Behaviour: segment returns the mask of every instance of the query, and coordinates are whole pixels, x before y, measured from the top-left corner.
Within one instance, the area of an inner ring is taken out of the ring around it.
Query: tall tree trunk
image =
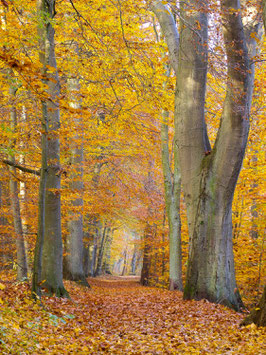
[[[168,218],[169,230],[169,286],[170,290],[183,290],[182,275],[182,263],[181,240],[181,231],[180,208],[181,179],[178,164],[177,146],[174,141],[174,172],[172,175],[170,164],[169,154],[168,121],[168,112],[164,112],[162,125],[161,126],[162,152],[162,158],[164,179],[165,193],[166,210]]]
[[[169,137],[168,130],[169,112],[164,110],[163,109],[162,116],[161,132],[162,150],[162,161],[164,180],[165,195],[166,211],[168,219],[169,231],[169,286],[170,290],[183,290],[182,273],[181,231],[180,208],[181,179],[180,176],[177,147],[176,142],[174,142],[174,171],[171,170],[171,164],[169,156]],[[176,73],[178,66],[179,37],[174,18],[168,8],[159,1],[155,1],[152,5],[152,9],[159,20],[162,32],[169,44],[169,48],[171,61],[171,65]],[[166,67],[166,77],[169,77],[170,73],[170,68]],[[167,88],[165,84],[163,88]]]
[[[253,84],[253,74],[248,57],[247,44],[241,18],[240,5],[238,0],[221,0],[222,19],[224,26],[224,33],[226,52],[228,64],[228,80],[226,97],[220,126],[214,148],[211,154],[204,114],[204,109],[206,86],[208,38],[207,2],[191,0],[180,4],[180,48],[177,67],[177,80],[175,114],[175,137],[178,147],[181,174],[187,211],[190,240],[186,284],[184,292],[184,299],[197,299],[206,298],[213,302],[222,303],[239,310],[243,305],[236,286],[232,242],[232,201],[235,187],[241,166],[246,146],[249,128],[249,114]],[[176,34],[176,27],[168,26],[169,35],[167,41],[170,57],[174,56],[179,43],[175,40]]]
[[[43,286],[47,290],[49,294],[55,294],[60,297],[69,296],[63,285],[62,264],[62,246],[61,223],[61,208],[60,193],[61,181],[59,131],[60,124],[58,98],[60,91],[60,85],[56,63],[55,52],[53,20],[55,13],[55,0],[37,0],[37,11],[39,18],[38,31],[40,51],[39,52],[40,61],[43,66],[42,73],[44,82],[47,86],[47,91],[48,99],[44,97],[42,101],[42,164],[40,182],[39,209],[39,218],[38,235],[36,243],[36,252],[34,266],[33,291],[40,294],[40,278]]]
[[[74,119],[76,133],[71,147],[71,173],[70,180],[71,178],[70,188],[74,190],[78,195],[71,202],[73,211],[70,212],[70,219],[68,223],[69,233],[66,238],[66,255],[64,265],[64,277],[82,284],[85,286],[90,287],[86,279],[83,267],[83,215],[81,210],[83,207],[83,160],[84,162],[83,153],[83,140],[82,117],[76,115]],[[75,109],[80,109],[81,105],[77,96],[80,91],[80,86],[79,79],[71,77],[67,80],[70,97],[70,106]]]
[[[18,182],[16,168],[12,166],[9,167],[10,173],[10,185],[11,203],[13,218],[14,230],[16,238],[17,265],[17,278],[19,281],[23,280],[27,278],[27,260],[23,232],[20,207]],[[12,104],[10,113],[11,127],[14,134],[16,133],[17,125],[17,116],[16,107]],[[11,81],[10,85],[9,92],[11,96],[11,100],[15,100],[15,97],[17,89]],[[15,158],[14,154],[9,156],[9,161],[15,162]],[[11,147],[15,148],[16,140],[12,138]]]

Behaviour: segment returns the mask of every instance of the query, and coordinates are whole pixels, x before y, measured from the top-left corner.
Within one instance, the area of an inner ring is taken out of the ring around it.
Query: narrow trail
[[[66,287],[70,293],[71,299],[46,298],[42,299],[46,310],[41,310],[30,302],[29,297],[25,299],[28,285],[19,286],[8,285],[5,290],[0,291],[8,293],[10,298],[9,305],[15,311],[9,321],[14,323],[14,338],[12,346],[20,349],[21,344],[27,344],[27,351],[11,352],[1,352],[5,354],[110,354],[240,354],[266,354],[266,348],[264,344],[265,330],[254,327],[239,328],[239,324],[244,316],[222,306],[203,301],[183,301],[181,292],[172,292],[161,289],[141,286],[136,277],[110,277],[106,278],[89,278],[90,289],[79,286],[72,282],[65,282]],[[23,319],[31,319],[31,328]],[[15,327],[22,322],[21,330]],[[11,324],[8,329],[13,329]]]

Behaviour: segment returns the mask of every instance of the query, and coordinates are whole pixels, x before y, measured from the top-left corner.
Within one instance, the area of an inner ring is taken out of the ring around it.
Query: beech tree
[[[220,8],[223,27],[224,43],[227,60],[227,82],[226,95],[219,129],[215,143],[212,149],[209,142],[205,120],[205,105],[206,83],[208,64],[208,1],[199,1],[192,0],[179,3],[180,42],[178,40],[178,33],[177,26],[171,17],[168,8],[160,9],[164,4],[159,1],[153,2],[153,6],[161,12],[158,18],[162,28],[165,28],[164,34],[168,47],[172,65],[176,70],[175,127],[175,141],[178,151],[182,181],[186,205],[190,240],[189,255],[184,295],[184,299],[198,299],[205,298],[213,302],[222,303],[238,310],[244,306],[236,285],[232,241],[232,202],[235,188],[243,159],[249,131],[249,115],[252,96],[254,74],[252,58],[254,52],[255,40],[248,43],[251,33],[257,33],[259,29],[258,23],[250,22],[245,17],[245,28],[242,19],[240,1],[236,0],[231,1],[225,0],[221,1]]]
[[[70,219],[68,223],[69,232],[66,237],[66,255],[64,265],[64,277],[68,279],[76,281],[88,287],[89,285],[86,279],[83,264],[83,210],[82,212],[83,204],[83,191],[84,187],[83,180],[83,169],[84,159],[83,144],[84,146],[83,137],[83,131],[82,127],[83,123],[83,119],[81,115],[77,113],[74,113],[74,128],[76,133],[71,148],[71,171],[70,180],[71,178],[70,186],[75,192],[71,202],[72,210],[70,213]],[[80,91],[80,80],[77,73],[73,74],[67,79],[68,89],[70,97],[70,107],[75,110],[81,110]],[[74,52],[78,52],[78,47],[76,42],[71,46]]]
[[[177,145],[173,141],[173,152],[174,168],[172,172],[171,163],[169,141],[169,112],[163,109],[162,112],[161,135],[162,153],[162,164],[164,180],[165,198],[166,211],[168,220],[169,232],[169,290],[183,290],[182,272],[181,232],[180,205],[181,184],[181,180],[178,157]],[[163,4],[158,2],[152,8],[154,12],[160,21],[162,33],[167,36],[167,28],[174,23],[174,19],[171,13]],[[164,84],[165,88],[166,86],[167,79],[170,75],[171,70],[170,66],[166,65],[165,71],[166,81]],[[179,38],[177,30],[175,33],[175,40],[178,44]],[[177,69],[175,63],[171,62],[174,71]],[[168,15],[163,19],[161,15],[163,12]]]
[[[253,323],[254,323],[258,326],[266,326],[266,286],[264,286],[264,290],[260,300],[257,306],[250,314],[251,315],[247,316],[241,324],[243,325],[247,325]],[[264,0],[263,0],[261,9],[262,11],[262,16],[264,28],[264,32],[266,35],[266,1]]]
[[[43,68],[42,70],[43,80],[47,88],[42,99],[42,158],[39,195],[39,206],[38,233],[36,243],[33,276],[33,292],[40,295],[40,284],[51,294],[55,293],[58,296],[67,296],[68,294],[63,285],[62,258],[61,213],[60,190],[61,171],[60,164],[60,151],[59,134],[58,132],[60,123],[58,99],[59,99],[60,87],[56,62],[54,36],[53,20],[55,15],[55,0],[37,0],[38,27],[39,45],[39,57]]]
[[[21,281],[22,280],[27,278],[27,260],[23,232],[21,217],[20,203],[19,196],[18,197],[19,191],[18,182],[16,169],[14,166],[10,166],[10,185],[11,201],[13,217],[14,230],[16,237],[17,264],[17,279]],[[11,128],[14,134],[17,128],[17,112],[14,102],[10,110],[10,114]],[[12,82],[12,75],[9,80],[11,80],[9,92],[11,97],[11,100],[15,100],[15,97],[17,89],[15,85],[14,78]],[[16,143],[16,139],[12,139],[11,144],[11,149],[15,147]],[[13,154],[9,157],[11,162],[15,163],[15,155]]]

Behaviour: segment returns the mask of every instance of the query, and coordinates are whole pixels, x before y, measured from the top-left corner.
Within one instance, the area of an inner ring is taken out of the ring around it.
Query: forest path
[[[93,344],[96,353],[125,354],[177,354],[181,353],[190,354],[254,354],[254,347],[256,343],[256,354],[264,353],[257,350],[264,341],[257,338],[253,340],[249,336],[250,330],[238,328],[243,316],[223,306],[210,303],[204,300],[200,301],[184,301],[182,292],[171,292],[167,290],[149,287],[144,287],[139,284],[139,277],[129,276],[121,277],[106,276],[97,278],[89,278],[88,280],[91,286],[90,290],[82,289],[83,296],[81,301],[80,294],[73,294],[70,290],[71,296],[78,306],[74,313],[79,317],[82,330],[93,335]]]
[[[8,281],[3,283],[0,289],[0,305],[3,317],[0,312],[0,339],[1,341],[1,329],[4,329],[4,349],[1,354],[94,354],[216,354],[266,354],[264,342],[265,329],[258,329],[254,326],[239,328],[239,324],[243,316],[223,306],[212,304],[206,301],[183,301],[181,292],[173,292],[162,289],[141,286],[136,277],[106,277],[102,278],[89,278],[90,289],[80,286],[73,282],[66,281],[65,285],[72,299],[43,298],[44,309],[33,303],[30,294],[30,288],[28,284],[18,284]],[[0,341],[0,350],[3,345]]]

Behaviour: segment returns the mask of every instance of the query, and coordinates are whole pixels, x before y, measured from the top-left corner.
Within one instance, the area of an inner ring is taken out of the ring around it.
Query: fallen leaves
[[[222,306],[203,301],[183,301],[181,292],[171,292],[167,290],[141,287],[136,281],[90,279],[91,289],[87,289],[70,282],[66,283],[72,299],[43,299],[43,306],[37,305],[31,300],[29,286],[25,283],[19,285],[6,281],[1,282],[0,295],[2,299],[0,321],[0,348],[2,354],[106,354],[210,354],[263,354],[266,350],[264,343],[265,330],[254,325],[240,328],[239,324],[244,316]]]

